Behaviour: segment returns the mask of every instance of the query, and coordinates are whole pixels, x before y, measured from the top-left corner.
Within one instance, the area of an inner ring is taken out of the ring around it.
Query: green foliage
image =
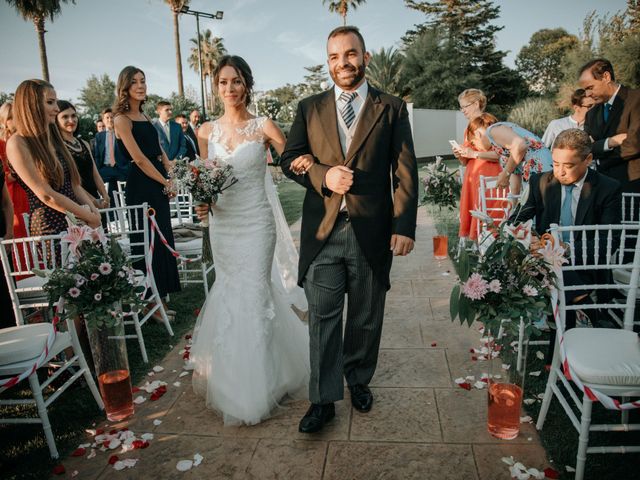
[[[304,81],[302,85],[305,91],[305,96],[316,94],[324,90],[323,86],[328,82],[328,78],[324,64],[320,64],[303,68],[309,73],[304,76]]]
[[[435,162],[430,163],[423,167],[424,171],[421,179],[424,192],[422,200],[425,203],[429,203],[441,207],[445,207],[455,210],[461,189],[461,185],[458,176],[458,170],[449,171],[440,157],[437,157]]]
[[[75,133],[76,136],[88,142],[95,136],[96,132],[94,117],[86,115],[80,115],[78,118],[78,126]]]
[[[160,101],[165,99],[159,95],[153,94],[148,94],[146,99],[142,107],[144,113],[150,118],[157,118],[156,108],[156,104]]]
[[[378,52],[372,52],[371,59],[366,71],[367,80],[376,88],[384,92],[398,96],[402,94],[399,86],[402,70],[403,56],[401,52],[391,47],[385,50],[383,46]]]
[[[0,105],[1,105],[9,101],[13,101],[14,94],[12,93],[14,92],[8,93],[1,91],[0,92]]]
[[[508,117],[508,121],[515,123],[541,137],[550,121],[559,117],[559,112],[552,100],[543,98],[528,98],[515,105]]]
[[[519,72],[525,80],[532,92],[545,95],[550,94],[555,94],[558,90],[562,77],[560,68],[563,63],[567,53],[578,46],[580,40],[574,35],[569,34],[563,27],[553,29],[541,29],[533,34],[528,44],[522,47],[516,59],[516,65]]]
[[[358,6],[366,2],[366,0],[323,0],[323,4],[328,4],[328,8],[330,12],[334,12],[339,14],[343,19],[343,25],[346,25],[346,19],[349,8],[355,10]]]
[[[190,112],[195,109],[199,109],[201,107],[194,100],[185,96],[181,96],[173,91],[168,100],[172,104],[173,115],[183,114],[188,117]]]
[[[84,108],[84,113],[93,116],[98,116],[103,109],[113,106],[115,99],[115,91],[116,87],[115,82],[111,80],[107,74],[103,74],[99,79],[96,75],[91,75],[88,79],[85,87],[81,89],[79,97],[80,101],[80,105]]]

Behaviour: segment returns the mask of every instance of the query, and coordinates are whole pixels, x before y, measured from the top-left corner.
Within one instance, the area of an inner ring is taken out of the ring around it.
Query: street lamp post
[[[192,10],[187,6],[183,6],[179,12],[183,14],[192,15],[196,17],[198,51],[198,53],[201,95],[201,104],[203,120],[204,122],[207,118],[205,104],[204,82],[202,54],[201,47],[201,40],[199,22],[200,17],[212,19],[222,20],[224,12],[222,11],[218,11],[214,14],[193,10]]]

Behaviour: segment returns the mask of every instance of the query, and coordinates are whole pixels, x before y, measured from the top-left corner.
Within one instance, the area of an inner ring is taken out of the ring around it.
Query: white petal
[[[154,436],[154,434],[152,433],[145,433],[141,435],[141,439],[144,440],[153,440]]]
[[[181,382],[177,381],[173,383],[173,386],[177,388],[181,386]]]
[[[454,379],[454,382],[459,385],[465,383],[466,383],[466,379],[461,377]]]
[[[470,381],[469,382],[475,381],[475,376],[471,375],[466,377],[466,381]]]
[[[155,372],[151,371],[152,372],[148,372],[147,374],[150,378],[151,377],[155,375]]]
[[[502,364],[502,366],[501,366],[503,370],[509,370],[510,366],[510,364]]]
[[[114,463],[113,468],[118,471],[123,470],[125,467],[125,465],[123,461],[122,461],[119,460]]]
[[[91,446],[91,443],[83,443],[85,444],[80,444],[78,448],[87,448]]]
[[[572,473],[576,471],[574,467],[567,465],[566,464],[565,468],[567,472]]]
[[[122,442],[118,439],[112,439],[109,444],[108,447],[108,448],[112,450],[120,446]]]
[[[545,478],[545,474],[535,468],[530,468],[528,469],[527,470],[527,474],[528,473],[535,478],[543,480]]]
[[[77,476],[79,472],[76,470],[75,470],[71,473],[71,477],[73,478]]]
[[[123,460],[124,465],[128,468],[131,468],[135,466],[138,461],[138,459],[132,458],[128,458]]]
[[[474,387],[477,389],[483,389],[486,385],[486,383],[481,381],[477,381],[474,383]]]
[[[203,456],[198,453],[197,452],[194,456],[194,461],[193,465],[196,467],[201,464],[202,460],[203,460]]]
[[[95,449],[91,449],[91,451],[87,456],[86,458],[89,459],[94,458],[97,454]]]
[[[157,419],[153,420],[154,427],[155,426],[159,426],[162,422],[162,420]]]
[[[531,423],[533,418],[527,415],[525,416],[520,417],[520,423]]]
[[[189,374],[189,371],[184,371],[179,374],[179,378],[183,377]]]
[[[177,470],[183,472],[183,471],[187,471],[191,469],[193,465],[193,461],[191,460],[179,460],[176,466]]]
[[[133,403],[138,404],[138,405],[144,403],[146,400],[147,399],[142,396],[137,396],[133,401]]]
[[[533,371],[528,373],[530,374],[528,375],[535,376],[540,376],[541,372],[542,371]]]
[[[540,351],[536,351],[536,357],[541,360],[543,360],[545,357],[544,353]]]
[[[514,468],[515,468],[521,471],[526,471],[526,467],[520,462],[516,462],[514,466]]]
[[[514,465],[515,462],[513,456],[508,456],[510,457],[502,457],[501,459],[505,464],[510,465],[508,466]]]
[[[160,372],[164,371],[164,367],[157,365],[155,366],[154,366],[152,370],[156,373],[160,373]]]
[[[532,399],[528,398],[530,399],[524,399],[523,402],[527,405],[531,405],[535,403],[536,401],[536,399]]]

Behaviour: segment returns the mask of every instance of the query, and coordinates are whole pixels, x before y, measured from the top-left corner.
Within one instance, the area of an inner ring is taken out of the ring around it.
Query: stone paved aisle
[[[533,425],[525,423],[518,439],[500,442],[486,432],[486,390],[463,390],[454,383],[455,378],[467,375],[481,376],[483,364],[470,361],[469,348],[479,346],[479,331],[449,321],[448,298],[454,275],[442,275],[452,267],[448,261],[438,262],[432,259],[431,237],[435,233],[424,211],[420,209],[417,247],[409,257],[395,259],[392,274],[392,288],[388,296],[378,370],[371,385],[375,398],[372,411],[364,415],[352,409],[345,391],[345,401],[337,403],[337,416],[319,435],[302,435],[297,432],[297,424],[307,407],[307,402],[294,403],[274,418],[254,427],[223,427],[219,416],[204,408],[202,400],[195,397],[190,386],[190,375],[179,378],[183,363],[179,350],[185,347],[183,340],[161,364],[166,369],[152,378],[168,382],[168,392],[156,402],[148,401],[139,406],[133,421],[106,428],[128,427],[137,434],[151,432],[155,435],[148,448],[121,455],[141,459],[134,468],[117,472],[107,464],[108,453],[99,452],[95,459],[69,458],[64,461],[68,478],[75,469],[79,472],[75,478],[115,479],[119,478],[146,479],[200,478],[207,479],[324,479],[329,480],[372,479],[481,479],[510,479],[508,468],[500,459],[511,455],[529,467],[544,469],[548,464]],[[192,458],[196,452],[204,457],[202,464],[185,473],[176,471],[177,460]],[[163,422],[154,427],[154,418]]]

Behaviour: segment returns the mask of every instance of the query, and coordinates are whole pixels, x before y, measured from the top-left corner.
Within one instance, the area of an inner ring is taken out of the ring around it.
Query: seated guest
[[[595,59],[584,65],[580,71],[579,81],[587,96],[594,100],[595,105],[587,114],[584,128],[594,141],[592,148],[598,171],[619,181],[622,186],[622,191],[640,193],[640,90],[628,88],[616,82],[613,67],[607,59]]]
[[[576,128],[583,129],[586,115],[589,110],[594,104],[594,100],[588,97],[583,89],[576,89],[571,96],[571,106],[573,113],[569,116],[557,119],[551,121],[545,131],[542,140],[546,147],[550,150],[557,135],[562,131],[572,128]]]
[[[156,111],[159,117],[152,122],[157,129],[162,149],[170,161],[183,157],[186,153],[186,141],[181,127],[175,121],[171,120],[172,114],[172,107],[170,103],[165,101],[159,101],[156,106]]]
[[[62,100],[58,100],[58,104],[59,112],[56,118],[57,124],[65,144],[75,162],[79,172],[82,186],[87,193],[91,196],[95,206],[98,208],[109,208],[110,201],[103,181],[99,173],[90,150],[89,144],[83,140],[75,137],[75,132],[78,126],[78,119],[76,109],[70,102]]]
[[[129,163],[120,151],[116,140],[113,117],[113,113],[111,107],[102,111],[101,117],[105,126],[105,130],[96,134],[93,157],[98,169],[98,171],[103,181],[109,183],[108,192],[111,205],[114,205],[113,191],[117,189],[117,181],[126,181],[129,173]]]
[[[8,240],[13,238],[13,209],[11,199],[5,183],[5,178],[4,171],[0,169],[0,239]],[[11,300],[2,264],[0,262],[0,304],[5,306],[3,313],[0,317],[0,328],[6,328],[15,326],[16,324],[13,308],[7,308],[11,304]]]
[[[463,145],[452,148],[454,156],[465,166],[465,171],[462,186],[459,206],[460,218],[459,237],[462,239],[469,238],[474,241],[477,237],[477,224],[471,216],[470,211],[477,208],[479,179],[480,175],[489,176],[495,176],[499,174],[501,169],[498,163],[498,157],[494,152],[476,149],[471,141],[473,133],[468,126],[465,132]],[[471,122],[483,114],[487,101],[486,97],[480,89],[466,89],[458,97],[460,110],[468,121]],[[492,121],[485,126],[496,123],[497,119],[491,115]]]
[[[534,174],[530,177],[529,194],[526,203],[513,214],[509,221],[513,223],[524,222],[535,217],[535,226],[538,234],[544,234],[553,223],[563,226],[580,225],[602,225],[619,224],[621,220],[621,192],[620,183],[588,167],[592,164],[591,143],[588,133],[578,129],[569,129],[560,133],[555,140],[552,151],[553,161],[553,171],[540,174]],[[593,283],[593,272],[565,272],[564,277],[565,284],[576,285],[587,282]],[[574,291],[568,293],[567,303],[576,303],[588,300],[588,292]],[[566,322],[566,329],[575,327],[575,311],[567,311]],[[575,237],[573,247],[576,252],[582,252],[581,238]],[[608,282],[604,275],[598,275],[603,283]],[[593,244],[590,240],[587,248],[593,250]],[[563,240],[567,243],[571,237],[565,236]],[[580,280],[585,274],[590,278]],[[552,348],[548,354],[550,360]]]
[[[175,121],[181,126],[184,136],[186,145],[186,152],[184,156],[190,159],[190,160],[194,160],[199,153],[199,150],[197,142],[197,138],[189,125],[187,117],[183,114],[180,114],[175,117]]]
[[[475,132],[475,145],[480,146],[486,150],[491,150],[499,156],[500,164],[503,170],[498,177],[497,186],[503,188],[510,187],[510,191],[514,194],[520,194],[522,181],[528,182],[531,174],[546,172],[552,169],[551,153],[536,135],[514,123],[508,122],[498,122],[487,128],[478,128]]]

